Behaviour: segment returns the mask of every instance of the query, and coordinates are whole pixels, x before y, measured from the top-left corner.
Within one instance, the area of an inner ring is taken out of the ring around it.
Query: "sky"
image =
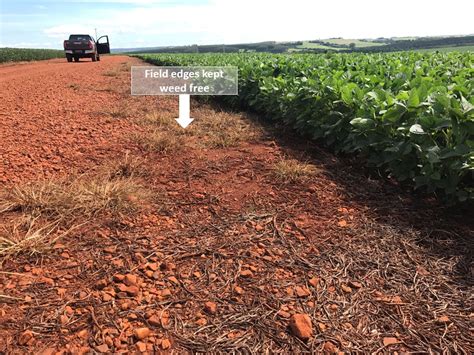
[[[95,28],[99,35],[109,35],[112,48],[123,48],[201,44],[242,43],[265,41],[288,41],[321,39],[334,37],[361,38],[455,35],[474,34],[474,24],[473,18],[474,0],[452,0],[448,1],[430,0],[331,0],[327,1],[293,0],[289,1],[265,0],[75,0],[0,0],[0,47],[62,48],[62,42],[72,33],[86,33],[95,36]]]

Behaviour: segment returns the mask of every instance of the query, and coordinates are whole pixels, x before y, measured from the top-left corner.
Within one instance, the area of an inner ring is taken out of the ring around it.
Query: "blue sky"
[[[99,34],[109,34],[113,48],[198,44],[254,42],[269,40],[303,40],[334,37],[357,38],[470,34],[474,33],[474,27],[471,17],[474,12],[474,0],[435,1],[407,0],[388,1],[376,0],[333,0],[329,1],[301,0],[283,1],[271,0],[180,0],[176,1],[160,0],[0,0],[0,46],[52,48],[61,48],[63,40],[71,33],[88,33],[93,35],[96,27]]]

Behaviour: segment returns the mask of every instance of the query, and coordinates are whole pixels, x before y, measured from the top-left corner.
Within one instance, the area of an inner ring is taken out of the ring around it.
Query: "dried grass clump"
[[[151,152],[168,153],[177,152],[182,150],[184,146],[184,140],[182,136],[178,136],[169,132],[165,131],[158,130],[154,130],[154,131],[142,133],[137,134],[132,137],[133,141],[139,145],[147,151]]]
[[[104,71],[103,75],[109,77],[115,77],[119,75],[119,72],[116,70],[109,70],[105,72]]]
[[[180,127],[176,121],[177,112],[165,111],[154,111],[147,114],[137,122],[143,126],[152,126],[156,131],[163,132],[168,132],[160,134],[162,135],[179,137],[183,136],[197,138],[197,140],[189,140],[189,142],[196,143],[200,146],[216,148],[224,148],[237,146],[242,142],[250,141],[257,138],[260,132],[258,128],[242,115],[220,111],[216,111],[210,108],[206,107],[197,109],[192,111],[192,115],[195,120],[188,128],[184,129]],[[154,145],[151,141],[153,137],[149,135],[148,139],[139,138],[139,140],[152,150]],[[160,146],[163,144],[158,144],[158,151],[163,151]],[[157,139],[161,142],[163,138],[158,135]],[[169,138],[165,141],[171,143]],[[172,149],[167,149],[167,151],[172,151]]]
[[[176,114],[174,114],[171,112],[161,112],[153,111],[148,113],[138,120],[138,124],[145,126],[152,126],[157,128],[174,130],[178,131],[178,128],[180,128],[175,119]]]
[[[5,257],[21,253],[34,254],[48,249],[59,239],[63,237],[72,230],[88,222],[92,219],[102,216],[117,217],[137,211],[145,202],[150,200],[151,195],[134,177],[137,168],[134,161],[127,157],[124,163],[115,166],[115,173],[87,175],[65,179],[40,181],[14,186],[7,190],[0,191],[0,216],[4,226],[0,233],[0,256]]]
[[[280,181],[285,182],[300,182],[304,181],[318,173],[319,170],[313,165],[293,159],[285,159],[281,159],[273,165],[273,176]]]
[[[139,201],[147,198],[147,192],[134,179],[128,178],[109,180],[99,176],[91,177],[84,176],[75,179],[53,180],[42,181],[16,186],[1,193],[0,213],[18,211],[33,216],[42,216],[51,219],[57,219],[70,220],[81,216],[90,217],[105,211],[113,213],[124,213],[135,209]]]
[[[185,135],[196,136],[202,139],[206,146],[220,148],[224,148],[236,146],[243,142],[251,141],[258,138],[260,134],[259,129],[246,118],[242,115],[233,114],[222,111],[214,111],[210,109],[203,109],[196,112],[196,118],[191,127],[185,131]]]
[[[18,220],[8,229],[6,228],[0,232],[0,256],[4,259],[22,253],[26,253],[30,255],[42,253],[52,248],[57,240],[65,236],[81,225],[76,225],[71,227],[66,230],[61,230],[60,226],[63,220],[59,219],[42,226],[37,226],[37,218],[32,218],[23,217]]]
[[[121,119],[128,118],[131,114],[131,109],[125,105],[121,104],[117,106],[114,106],[105,112],[105,114],[106,114],[113,118],[117,119]]]
[[[148,175],[149,171],[147,167],[143,158],[131,155],[128,151],[123,158],[106,163],[102,169],[104,173],[110,180],[114,179],[127,178],[143,177]]]

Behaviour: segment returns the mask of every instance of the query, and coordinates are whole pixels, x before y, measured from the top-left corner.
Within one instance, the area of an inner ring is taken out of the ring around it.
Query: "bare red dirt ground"
[[[109,169],[126,156],[139,159],[137,179],[152,197],[126,196],[140,207],[130,212],[74,215],[75,228],[43,250],[22,250],[2,256],[0,276],[0,353],[41,353],[202,352],[219,351],[268,352],[398,352],[473,353],[473,308],[472,222],[466,209],[450,210],[406,192],[394,184],[361,171],[358,161],[337,157],[299,137],[270,128],[251,115],[227,112],[208,104],[193,102],[194,123],[184,132],[162,119],[177,116],[177,98],[130,97],[129,66],[140,61],[124,56],[110,56],[99,62],[66,63],[58,60],[0,67],[0,183],[5,194],[32,181],[55,181]],[[289,160],[313,166],[312,176],[288,182],[275,175],[276,163]],[[1,241],[13,240],[11,223],[27,214],[23,208],[11,209],[0,212]],[[150,150],[149,136],[161,131],[170,142],[156,144]],[[212,124],[219,121],[237,123],[230,129]],[[72,223],[61,225],[54,233],[61,235]],[[31,219],[43,218],[39,206]]]

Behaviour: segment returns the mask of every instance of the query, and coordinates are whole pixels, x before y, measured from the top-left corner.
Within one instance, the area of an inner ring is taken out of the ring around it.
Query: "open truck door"
[[[107,35],[106,35],[98,38],[96,42],[97,50],[98,54],[109,54],[110,52],[110,47],[109,40]]]

